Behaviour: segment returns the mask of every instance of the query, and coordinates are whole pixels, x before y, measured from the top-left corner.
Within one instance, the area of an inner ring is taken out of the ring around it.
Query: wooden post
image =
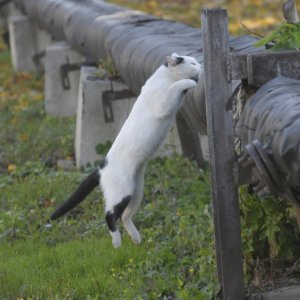
[[[287,0],[283,5],[283,12],[285,20],[289,23],[295,24],[299,22],[299,18],[298,14],[294,0]]]
[[[237,184],[234,175],[234,139],[232,115],[232,110],[226,105],[231,95],[231,86],[228,77],[228,57],[229,47],[227,10],[222,9],[202,10],[203,41],[204,51],[204,65],[206,85],[205,87],[206,99],[207,121],[209,144],[212,196],[213,208],[218,271],[218,276],[221,286],[223,295],[222,299],[230,300],[244,299],[245,295],[243,279],[243,261],[241,245],[240,217],[238,199]]]

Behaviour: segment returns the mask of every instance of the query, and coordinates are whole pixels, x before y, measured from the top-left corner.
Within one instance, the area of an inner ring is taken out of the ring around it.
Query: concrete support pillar
[[[49,33],[45,30],[43,30],[40,28],[35,24],[34,25],[36,41],[36,47],[38,52],[44,51],[46,48],[53,44],[53,40]]]
[[[115,92],[128,89],[126,85],[120,81],[111,81],[107,79],[100,79],[96,74],[98,70],[94,67],[82,67],[80,80],[78,100],[75,146],[76,162],[77,167],[85,166],[89,163],[93,164],[96,161],[101,160],[101,155],[97,154],[96,149],[97,145],[104,144],[109,141],[113,142],[114,140],[128,116],[135,101],[135,98],[130,98],[111,101],[113,116],[113,120],[106,122],[102,93],[113,89]]]
[[[38,74],[42,74],[44,73],[45,65],[45,56],[46,48],[52,45],[54,42],[52,38],[48,32],[39,28],[40,27],[35,24],[34,25],[35,38],[36,48],[36,52],[33,57],[34,64],[35,66],[35,70]]]
[[[8,19],[9,17],[22,15],[22,13],[15,5],[15,3],[11,2],[10,2],[3,6],[1,6],[0,15],[0,25],[6,30],[8,26]]]
[[[11,1],[12,2],[10,2],[5,6],[4,10],[6,15],[9,16],[16,16],[23,15],[23,14],[15,4],[15,3]]]
[[[9,31],[11,51],[13,67],[17,71],[23,71],[32,72],[36,70],[35,65],[33,61],[33,55],[37,52],[34,27],[32,23],[27,16],[19,15],[21,16],[14,16],[10,17],[8,22],[9,26]]]
[[[74,115],[77,109],[78,91],[79,80],[80,74],[80,70],[71,71],[66,75],[69,83],[69,87],[63,87],[60,70],[62,65],[79,63],[84,61],[84,57],[80,54],[72,49],[66,42],[59,42],[46,48],[45,55],[45,109],[47,114],[61,117]]]
[[[12,62],[13,66],[16,71],[35,72],[41,73],[41,69],[44,69],[43,62],[43,56],[40,56],[39,59],[33,59],[40,53],[45,50],[45,48],[52,44],[52,40],[50,35],[46,31],[42,30],[26,16],[22,15],[13,15],[8,18],[9,37],[10,47],[11,45]]]

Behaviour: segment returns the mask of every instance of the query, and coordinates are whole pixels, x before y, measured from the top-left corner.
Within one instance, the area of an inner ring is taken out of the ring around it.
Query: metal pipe
[[[270,191],[276,196],[281,196],[295,205],[300,206],[300,102],[300,81],[280,76],[270,81],[261,87],[247,102],[242,115],[236,127],[236,133],[245,147],[245,154],[241,160],[241,165],[245,162],[252,162],[252,168],[251,172],[258,189],[264,193]]]

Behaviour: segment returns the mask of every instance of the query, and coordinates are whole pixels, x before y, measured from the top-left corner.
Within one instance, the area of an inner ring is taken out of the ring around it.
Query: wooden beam
[[[209,142],[209,146],[213,209],[218,271],[218,276],[223,295],[221,299],[244,299],[245,295],[243,277],[243,259],[241,247],[240,214],[239,210],[237,186],[236,179],[234,175],[234,138],[232,114],[232,110],[225,107],[231,107],[226,105],[231,95],[231,85],[228,78],[228,55],[229,51],[228,32],[228,24],[227,11],[223,9],[202,10],[203,37],[204,51],[204,65],[206,86],[205,87],[207,116],[207,123]]]
[[[294,0],[289,0],[285,2],[282,7],[285,20],[289,23],[295,24],[299,22],[299,17]]]
[[[248,83],[254,86],[259,87],[270,80],[279,75],[300,80],[300,51],[282,51],[278,52],[264,52],[253,54],[246,55],[246,54],[230,54],[231,76],[232,79],[248,79]]]

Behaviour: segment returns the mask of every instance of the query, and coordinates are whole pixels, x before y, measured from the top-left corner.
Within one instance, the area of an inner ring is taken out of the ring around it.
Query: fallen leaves
[[[7,167],[8,172],[10,173],[14,173],[15,172],[17,168],[15,164],[9,164]]]
[[[162,1],[148,0],[133,1],[125,0],[111,0],[109,1],[124,6],[126,6],[132,9],[137,9],[166,19],[170,19],[189,24],[195,27],[200,27],[200,13],[203,8],[211,8],[222,7],[227,9],[230,20],[229,23],[229,29],[231,34],[235,35],[249,33],[239,24],[242,23],[250,29],[259,29],[259,34],[266,34],[283,20],[281,7],[283,2],[282,0],[233,0],[229,1],[221,0],[214,0],[210,1],[206,0],[193,0],[189,1],[183,0],[179,0],[175,1],[171,0],[160,0]],[[300,3],[298,0],[297,5],[298,10],[300,11]]]

